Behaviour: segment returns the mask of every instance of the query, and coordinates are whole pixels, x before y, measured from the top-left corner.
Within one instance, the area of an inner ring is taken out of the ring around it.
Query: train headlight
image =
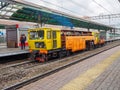
[[[35,42],[35,48],[45,48],[45,46],[44,42]]]

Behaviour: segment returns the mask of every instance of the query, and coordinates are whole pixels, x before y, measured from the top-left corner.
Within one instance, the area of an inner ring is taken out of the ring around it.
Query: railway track
[[[113,42],[109,45],[103,46],[105,47],[98,48],[94,50],[89,51],[81,53],[81,54],[74,55],[70,57],[65,58],[55,61],[54,59],[54,62],[51,61],[44,64],[39,63],[35,63],[34,61],[34,65],[32,62],[30,67],[30,64],[26,65],[24,64],[23,66],[22,64],[17,66],[12,66],[15,68],[13,69],[12,67],[13,72],[12,70],[12,76],[10,73],[9,76],[6,76],[7,77],[2,79],[4,79],[2,83],[0,84],[4,87],[1,87],[0,89],[10,90],[14,90],[28,84],[37,80],[51,74],[56,72],[69,66],[77,63],[83,60],[93,56],[100,53],[110,49],[119,45],[120,45],[120,42],[118,41],[114,41],[116,42]],[[3,82],[6,82],[7,80],[8,84]],[[12,82],[10,81],[8,80],[12,80]],[[2,75],[0,75],[1,76],[3,76],[3,73]],[[8,77],[9,77],[11,78],[6,78]],[[12,69],[7,69],[10,70]],[[6,87],[9,86],[11,87]],[[5,72],[4,74],[5,75]],[[18,84],[15,84],[16,83]]]

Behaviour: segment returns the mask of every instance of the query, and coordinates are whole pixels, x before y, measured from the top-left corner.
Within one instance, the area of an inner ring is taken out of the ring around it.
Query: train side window
[[[47,39],[51,39],[51,31],[47,31]]]
[[[65,35],[64,32],[61,32],[61,35],[64,36]]]
[[[53,39],[56,39],[56,31],[53,31]]]

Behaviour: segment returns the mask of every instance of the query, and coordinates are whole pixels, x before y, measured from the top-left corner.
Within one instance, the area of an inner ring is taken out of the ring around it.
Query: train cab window
[[[35,39],[44,39],[44,31],[42,30],[40,31],[31,31],[30,34],[30,39],[34,40]]]
[[[47,31],[47,39],[51,39],[51,31]]]
[[[42,30],[40,31],[38,31],[38,35],[39,39],[44,39],[44,31]]]

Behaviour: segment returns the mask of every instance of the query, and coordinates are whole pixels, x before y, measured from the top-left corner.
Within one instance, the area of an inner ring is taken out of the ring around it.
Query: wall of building
[[[0,29],[0,43],[5,43],[6,41],[6,29]]]

